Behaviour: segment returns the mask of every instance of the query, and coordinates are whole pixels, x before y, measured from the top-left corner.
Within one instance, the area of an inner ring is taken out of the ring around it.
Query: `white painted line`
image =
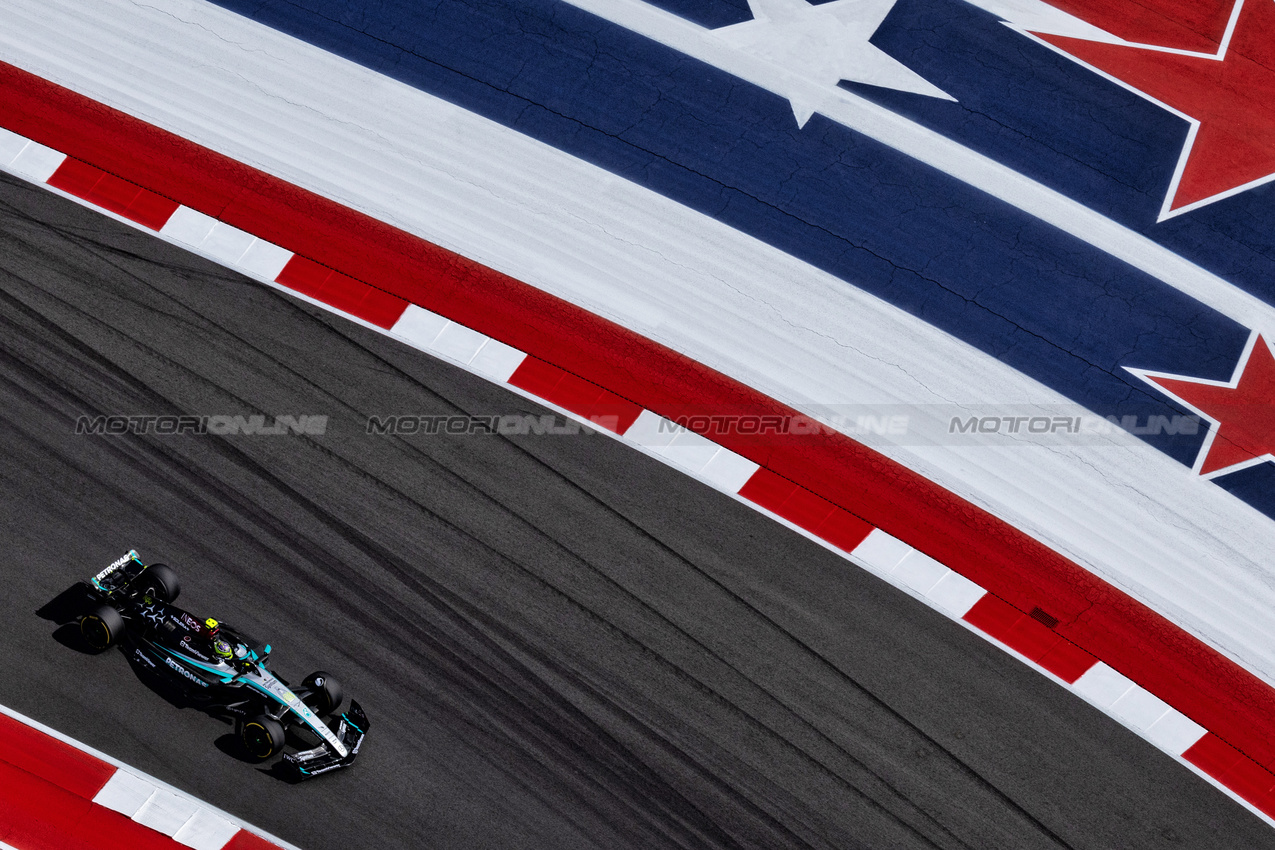
[[[235,835],[240,830],[236,825],[202,806],[172,837],[176,841],[198,850],[221,850]]]
[[[256,239],[237,263],[240,269],[252,275],[268,281],[275,281],[294,253],[265,240]]]
[[[478,353],[488,338],[481,333],[454,322],[449,322],[434,339],[430,347],[432,351],[457,362],[468,365]]]
[[[903,557],[890,573],[890,578],[915,590],[922,595],[927,595],[951,570],[932,558],[914,549]]]
[[[632,425],[623,435],[626,440],[651,451],[656,452],[668,446],[682,429],[670,421],[648,410],[643,410]]]
[[[66,159],[66,155],[33,141],[27,144],[15,157],[9,165],[9,169],[21,176],[38,183],[45,183],[53,175]]]
[[[1145,732],[1169,711],[1169,705],[1141,687],[1135,684],[1121,697],[1112,704],[1111,711],[1129,726],[1139,732]]]
[[[1180,757],[1208,732],[1203,727],[1188,718],[1175,709],[1170,709],[1146,731],[1147,738],[1167,752]]]
[[[986,590],[964,576],[950,570],[925,595],[934,605],[957,620],[964,617],[981,598],[986,594]]]
[[[10,131],[0,128],[0,166],[8,167],[26,147],[29,143],[28,139]]]
[[[179,206],[160,231],[161,235],[190,247],[197,247],[201,245],[217,223],[216,219],[212,218],[186,206]]]
[[[131,818],[135,821],[166,835],[171,836],[181,828],[195,813],[199,807],[196,801],[184,795],[179,795],[163,789],[156,789],[149,798]]]
[[[527,356],[524,352],[496,340],[489,338],[470,362],[468,367],[480,376],[506,384]]]
[[[237,265],[257,238],[253,235],[223,222],[217,222],[203,242],[199,244],[200,250],[211,258],[226,265]]]
[[[678,466],[696,473],[702,471],[721,447],[696,432],[684,429],[675,435],[668,445],[658,450],[662,455]]]
[[[1072,686],[1075,691],[1089,701],[1102,708],[1109,710],[1115,702],[1125,695],[1134,685],[1131,680],[1120,674],[1104,663],[1099,661],[1077,680]]]
[[[137,813],[143,804],[147,802],[157,789],[155,785],[143,778],[123,769],[117,769],[108,781],[93,799],[93,802],[104,806],[131,818]]]
[[[898,539],[880,530],[874,528],[867,538],[852,551],[853,557],[874,572],[884,575],[890,573],[910,552],[914,551],[912,547]]]
[[[722,447],[700,471],[700,475],[712,484],[725,492],[736,494],[760,467],[758,464],[730,450]]]
[[[443,316],[410,303],[389,332],[422,350],[429,350],[437,337],[451,322]]]

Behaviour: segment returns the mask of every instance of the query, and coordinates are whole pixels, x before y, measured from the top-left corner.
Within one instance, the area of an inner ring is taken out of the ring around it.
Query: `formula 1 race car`
[[[266,668],[271,648],[214,619],[199,619],[172,604],[181,589],[175,571],[160,563],[145,564],[133,550],[84,583],[94,606],[79,618],[80,633],[89,646],[100,651],[118,644],[142,672],[160,676],[206,712],[235,720],[238,735],[249,757],[263,761],[280,753],[290,737],[307,748],[283,755],[284,770],[302,779],[348,766],[355,759],[369,726],[368,718],[356,701],[344,713],[336,714],[342,700],[340,683],[322,671],[313,673],[295,688]]]

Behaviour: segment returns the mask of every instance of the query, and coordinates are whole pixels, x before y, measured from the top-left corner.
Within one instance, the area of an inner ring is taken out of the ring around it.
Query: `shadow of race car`
[[[118,644],[134,665],[163,679],[204,711],[235,720],[237,735],[250,758],[264,761],[281,753],[290,738],[306,748],[283,755],[282,767],[297,778],[307,778],[348,766],[354,761],[369,727],[368,717],[354,700],[346,712],[337,714],[343,697],[340,683],[320,670],[293,687],[266,667],[272,648],[215,619],[200,619],[173,604],[181,590],[176,572],[162,563],[145,564],[133,550],[84,583],[92,607],[78,619],[80,632],[87,644],[98,651]]]

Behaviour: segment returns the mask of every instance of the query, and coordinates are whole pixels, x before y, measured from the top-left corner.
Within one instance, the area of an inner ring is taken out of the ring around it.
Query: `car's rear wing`
[[[90,579],[90,585],[99,590],[107,590],[110,584],[107,580],[121,569],[132,562],[136,562],[141,567],[143,563],[135,549],[130,551],[109,565]],[[106,586],[102,582],[107,582]]]
[[[333,731],[346,749],[349,755],[342,757],[327,743],[306,751],[284,754],[283,763],[295,770],[300,778],[305,779],[350,765],[356,757],[370,724],[366,715],[357,701],[352,700],[348,711],[340,715],[339,723]]]

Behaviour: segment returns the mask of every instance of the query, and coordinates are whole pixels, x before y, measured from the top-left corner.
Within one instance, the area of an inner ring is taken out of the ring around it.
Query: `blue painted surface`
[[[381,0],[215,0],[224,6],[538,139],[729,224],[911,312],[1103,415],[1159,415],[1177,413],[1166,399],[1124,371],[1125,366],[1218,379],[1230,378],[1249,331],[1172,288],[1005,204],[818,115],[798,130],[787,101],[566,4],[549,0]],[[901,0],[873,41],[961,100],[960,105],[858,85],[858,91],[1124,221],[1144,221],[1140,228],[1195,259],[1211,252],[1233,258],[1219,240],[1254,238],[1261,226],[1213,209],[1212,218],[1152,225],[1186,130],[1180,120],[1023,38],[960,0]],[[664,0],[662,5],[693,20],[716,20],[741,6],[713,0]],[[1143,440],[1191,465],[1204,435],[1144,435]],[[1232,491],[1275,517],[1275,494],[1239,486]],[[1245,275],[1261,265],[1250,255]]]

